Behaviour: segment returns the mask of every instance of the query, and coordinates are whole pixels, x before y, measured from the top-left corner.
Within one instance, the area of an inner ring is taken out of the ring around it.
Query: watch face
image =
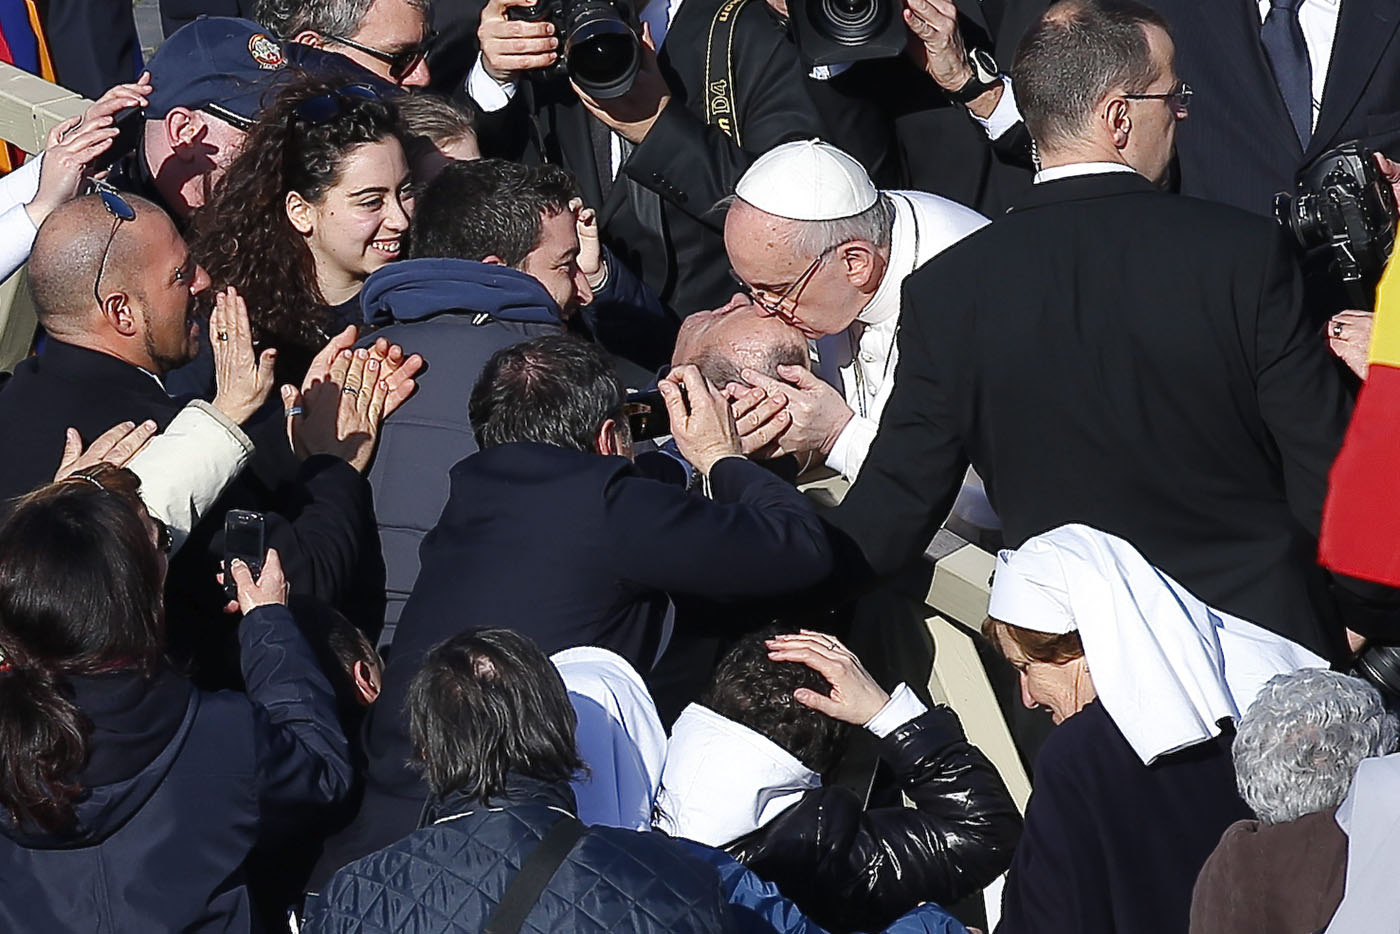
[[[969,60],[975,70],[977,79],[984,84],[994,83],[999,74],[999,68],[993,56],[984,50],[975,48],[968,52]]]

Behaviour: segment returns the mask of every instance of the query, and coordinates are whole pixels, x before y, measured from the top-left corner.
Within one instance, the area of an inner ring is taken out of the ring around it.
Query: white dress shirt
[[[1081,162],[1050,167],[1039,170],[1033,178],[1033,183],[1038,184],[1071,177],[1099,174],[1132,173],[1137,171],[1127,164],[1116,162]]]
[[[825,464],[854,482],[876,434],[880,416],[892,390],[898,355],[897,338],[902,284],[909,274],[946,248],[989,222],[981,214],[950,200],[923,192],[889,191],[895,210],[888,266],[874,295],[845,333],[844,347],[839,334],[820,343],[824,350],[842,351],[839,361],[824,361],[818,372],[829,369],[832,362],[837,363],[844,397],[854,414],[835,441]]]
[[[1298,12],[1301,26],[1310,59],[1312,94],[1312,118],[1314,129],[1320,111],[1335,39],[1342,0],[1302,0]],[[1010,78],[1002,77],[1006,90],[993,113],[985,118],[973,115],[991,139],[997,139],[1022,119],[1017,107]],[[1271,7],[1271,0],[1257,0],[1261,26]],[[1191,77],[1183,76],[1189,84]]]

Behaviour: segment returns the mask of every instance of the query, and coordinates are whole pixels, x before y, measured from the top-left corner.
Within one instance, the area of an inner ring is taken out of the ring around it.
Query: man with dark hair
[[[312,897],[302,930],[315,934],[349,930],[423,934],[496,929],[524,868],[552,850],[556,855],[540,868],[539,893],[525,902],[510,930],[714,933],[733,929],[714,869],[690,854],[684,845],[659,834],[580,824],[570,780],[584,768],[575,742],[576,716],[558,671],[530,640],[510,630],[489,629],[454,637],[426,654],[409,690],[408,706],[413,752],[434,795],[422,829],[338,871],[323,896]],[[403,873],[406,864],[424,868],[424,872]]]
[[[282,40],[307,46],[342,57],[382,81],[406,87],[426,87],[430,79],[427,58],[435,37],[431,29],[430,0],[256,0],[256,17]]]
[[[835,638],[808,630],[793,632],[772,627],[744,637],[722,660],[699,703],[688,706],[673,726],[657,802],[657,826],[670,834],[724,849],[779,889],[815,921],[834,930],[878,929],[925,900],[949,905],[980,889],[1009,866],[1022,821],[995,767],[964,738],[957,716],[945,706],[928,710],[904,683],[888,695],[868,674],[857,657]],[[893,768],[897,785],[914,806],[871,807],[849,788],[822,783],[841,753],[851,726],[866,728],[878,738],[881,756]]]
[[[522,165],[492,159],[449,164],[421,194],[410,231],[408,258],[386,266],[370,276],[361,295],[366,324],[380,335],[432,359],[432,372],[408,404],[403,417],[386,426],[380,451],[370,473],[387,573],[386,642],[419,573],[419,545],[447,502],[449,468],[477,449],[466,401],[485,362],[497,350],[528,338],[559,332],[580,304],[590,301],[624,306],[635,297],[636,280],[611,275],[595,297],[578,265],[580,246],[573,180],[559,167]]]
[[[518,343],[494,353],[471,392],[470,416],[480,450],[451,468],[451,495],[421,549],[422,571],[402,613],[384,677],[383,695],[370,715],[365,739],[369,766],[361,817],[333,849],[345,857],[328,869],[395,839],[413,826],[427,792],[418,776],[406,768],[410,753],[404,704],[409,683],[431,646],[468,628],[503,626],[528,635],[549,653],[590,644],[615,651],[646,677],[668,642],[672,619],[669,594],[693,594],[731,602],[795,591],[819,581],[831,568],[825,531],[806,498],[783,480],[742,457],[727,400],[691,366],[678,367],[659,383],[678,448],[708,489],[709,498],[652,477],[674,462],[664,454],[633,455],[622,384],[599,348],[575,338],[555,335]]]
[[[1130,0],[1065,0],[1054,5],[1028,33],[1014,73],[1043,164],[1035,186],[1010,213],[945,252],[910,277],[905,287],[897,380],[861,476],[832,517],[877,572],[890,574],[918,557],[946,516],[970,459],[1002,521],[1007,547],[1066,522],[1081,522],[1125,538],[1199,597],[1335,659],[1345,653],[1342,622],[1325,573],[1315,564],[1316,538],[1329,469],[1347,425],[1344,388],[1305,316],[1297,265],[1276,224],[1234,209],[1160,191],[1187,102],[1174,63],[1172,41],[1158,14]],[[985,273],[1011,258],[1005,274]]]

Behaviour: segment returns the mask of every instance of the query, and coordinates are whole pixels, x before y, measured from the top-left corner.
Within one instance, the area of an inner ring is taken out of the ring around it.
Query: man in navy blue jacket
[[[594,294],[578,264],[580,246],[573,203],[577,193],[572,178],[555,166],[521,166],[496,159],[449,164],[421,195],[411,231],[409,258],[385,267],[369,277],[361,296],[365,325],[377,329],[364,343],[383,337],[432,359],[415,395],[383,430],[379,452],[369,474],[386,568],[387,602],[384,641],[388,643],[419,571],[418,551],[421,541],[437,521],[448,498],[448,470],[477,449],[467,409],[468,395],[484,364],[495,351],[535,336],[560,333],[579,306],[588,303],[605,319],[619,307],[646,305],[642,285],[615,262],[610,264],[606,283]]]
[[[546,654],[590,644],[617,651],[645,676],[665,646],[672,618],[669,595],[690,594],[731,601],[782,594],[816,585],[831,567],[831,548],[815,509],[792,485],[744,457],[727,400],[690,365],[678,367],[659,383],[679,452],[695,469],[708,497],[653,478],[650,461],[675,462],[665,454],[633,456],[622,385],[603,353],[592,345],[563,336],[538,338],[500,351],[489,360],[471,395],[470,413],[479,451],[451,469],[451,497],[421,550],[422,572],[401,617],[379,700],[369,716],[365,738],[369,766],[364,803],[356,823],[326,857],[318,876],[412,831],[428,794],[419,774],[408,767],[412,755],[405,702],[409,684],[430,648],[462,631],[504,627],[530,636]]]

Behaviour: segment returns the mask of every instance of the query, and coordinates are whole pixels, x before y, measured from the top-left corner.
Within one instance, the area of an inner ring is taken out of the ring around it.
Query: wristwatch
[[[962,105],[967,105],[987,91],[1001,83],[1000,70],[993,56],[984,50],[977,48],[972,48],[967,51],[967,60],[972,72],[971,78],[958,89],[944,91],[951,100]]]

